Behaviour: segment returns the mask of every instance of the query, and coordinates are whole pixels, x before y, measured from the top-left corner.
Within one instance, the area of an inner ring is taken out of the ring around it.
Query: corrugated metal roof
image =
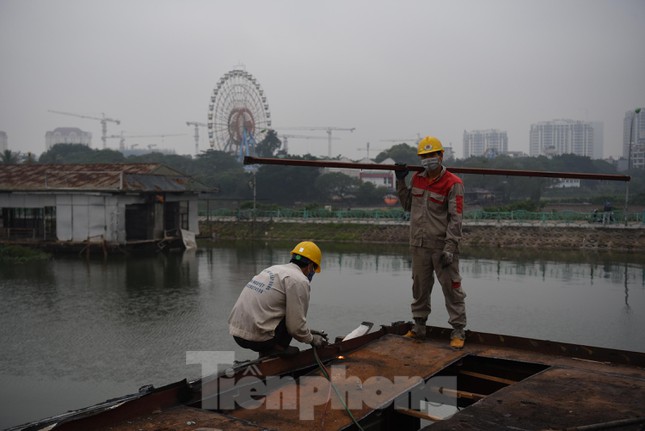
[[[0,165],[0,191],[46,191],[69,190],[120,191],[151,192],[158,192],[205,191],[206,187],[187,176],[166,166],[156,163],[139,163],[135,164],[14,164]]]

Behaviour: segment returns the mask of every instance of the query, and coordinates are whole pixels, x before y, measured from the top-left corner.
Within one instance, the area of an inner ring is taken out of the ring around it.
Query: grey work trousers
[[[435,274],[442,289],[449,318],[448,322],[453,328],[452,337],[465,338],[466,315],[464,299],[466,295],[461,286],[461,277],[459,273],[459,256],[455,253],[452,264],[443,267],[440,261],[442,250],[432,249],[423,247],[411,246],[413,284],[412,288],[413,300],[411,308],[413,318],[418,318],[426,320],[431,311],[431,295]]]

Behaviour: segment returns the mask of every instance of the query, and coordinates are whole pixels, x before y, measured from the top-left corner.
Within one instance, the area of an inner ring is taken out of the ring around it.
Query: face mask
[[[307,275],[307,277],[309,281],[310,282],[311,282],[315,273],[315,270],[312,269]]]
[[[433,157],[429,158],[426,158],[421,160],[422,165],[427,171],[431,171],[437,169],[441,164],[441,160],[437,157]]]

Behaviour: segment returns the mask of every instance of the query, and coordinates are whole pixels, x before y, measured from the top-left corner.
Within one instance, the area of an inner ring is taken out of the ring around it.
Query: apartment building
[[[641,110],[637,111],[633,110],[626,112],[624,119],[623,134],[623,157],[628,161],[627,168],[637,168],[641,169],[645,168],[645,113]]]
[[[480,130],[470,131],[464,130],[463,143],[464,147],[464,158],[483,156],[495,157],[500,154],[504,154],[508,152],[508,139],[507,132],[495,129],[489,129],[487,130]]]
[[[0,131],[0,152],[3,152],[8,149],[8,137],[5,131]]]
[[[48,150],[56,144],[81,144],[89,146],[91,145],[92,134],[75,127],[60,127],[51,131],[47,131],[45,136],[46,144],[46,150]]]
[[[529,150],[529,156],[552,156],[566,154],[573,154],[598,159],[602,158],[603,144],[603,124],[600,122],[588,122],[566,119],[557,119],[559,120],[545,121],[534,124],[532,124],[530,129]]]

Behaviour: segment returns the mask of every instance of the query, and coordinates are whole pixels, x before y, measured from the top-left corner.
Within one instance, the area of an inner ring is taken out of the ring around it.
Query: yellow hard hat
[[[426,136],[419,141],[417,154],[420,155],[426,154],[439,151],[443,153],[444,149],[441,142],[436,137],[430,136]]]
[[[320,249],[315,243],[308,241],[303,241],[296,245],[291,252],[292,255],[297,255],[302,256],[310,260],[316,264],[315,272],[318,273],[321,271],[321,266],[322,254]]]

